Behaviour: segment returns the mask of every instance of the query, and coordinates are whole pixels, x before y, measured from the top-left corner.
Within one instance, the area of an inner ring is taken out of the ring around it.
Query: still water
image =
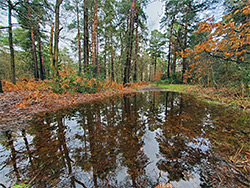
[[[237,110],[209,104],[199,101],[188,95],[163,91],[151,92],[146,91],[132,94],[113,97],[105,100],[82,104],[77,106],[53,112],[48,112],[36,115],[30,121],[30,126],[23,130],[17,131],[2,131],[0,137],[0,183],[8,187],[22,183],[36,187],[151,187],[155,187],[163,182],[177,188],[202,187],[248,187],[250,180],[247,158],[250,151],[250,116]]]

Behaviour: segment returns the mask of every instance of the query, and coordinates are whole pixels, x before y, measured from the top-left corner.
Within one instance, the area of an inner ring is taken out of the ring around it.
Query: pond
[[[53,112],[42,113],[35,116],[29,121],[29,127],[19,131],[2,131],[0,138],[0,184],[10,187],[16,184],[32,185],[32,187],[140,187],[155,187],[163,183],[169,183],[171,187],[250,187],[249,162],[247,158],[250,154],[250,116],[246,113],[234,109],[206,103],[198,100],[191,96],[177,93],[158,91],[147,91],[108,98],[104,100],[83,104]]]

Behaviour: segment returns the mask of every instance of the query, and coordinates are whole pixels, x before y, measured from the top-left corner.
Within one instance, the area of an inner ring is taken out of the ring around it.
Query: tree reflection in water
[[[10,186],[20,182],[40,187],[154,187],[163,181],[160,174],[164,172],[166,176],[165,181],[169,181],[172,185],[186,187],[236,186],[245,187],[248,175],[244,171],[243,182],[239,182],[236,177],[225,180],[221,177],[228,177],[228,173],[223,169],[228,164],[224,162],[236,153],[237,149],[243,147],[242,151],[249,151],[249,116],[245,116],[240,112],[236,112],[229,109],[200,102],[189,96],[176,93],[160,92],[146,92],[123,96],[110,98],[106,100],[83,104],[54,112],[48,112],[35,116],[30,122],[30,127],[17,133],[9,131],[1,136],[1,150],[0,177],[5,185]],[[152,171],[148,169],[148,164],[155,164]],[[156,142],[155,146],[150,145],[150,140]],[[148,135],[157,135],[147,140]],[[146,147],[158,147],[154,150],[151,150]],[[156,153],[148,153],[153,151]]]

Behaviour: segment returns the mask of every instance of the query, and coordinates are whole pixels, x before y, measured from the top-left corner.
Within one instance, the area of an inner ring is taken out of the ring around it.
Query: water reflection
[[[243,153],[250,150],[250,126],[250,118],[242,113],[218,106],[213,106],[196,100],[192,97],[176,93],[160,92],[147,92],[111,98],[107,100],[84,104],[75,107],[38,115],[32,119],[28,128],[16,133],[10,131],[2,132],[0,150],[0,182],[9,187],[17,183],[23,183],[39,187],[154,187],[163,182],[169,182],[175,187],[247,187],[249,183],[249,172],[234,170],[235,174],[225,169],[231,166],[226,161],[230,156],[234,156],[239,147]]]

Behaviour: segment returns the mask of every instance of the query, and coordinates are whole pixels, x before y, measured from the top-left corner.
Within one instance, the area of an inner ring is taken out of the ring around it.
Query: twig
[[[242,150],[243,149],[243,145],[238,151],[237,150],[232,160],[235,160]]]
[[[45,167],[44,165],[43,169],[42,167],[39,172],[28,182],[26,187],[30,185],[38,176],[39,174],[40,176],[40,174]]]

